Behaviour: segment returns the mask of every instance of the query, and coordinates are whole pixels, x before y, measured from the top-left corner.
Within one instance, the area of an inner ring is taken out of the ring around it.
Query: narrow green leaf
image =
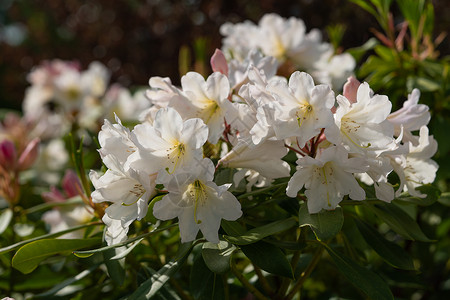
[[[207,242],[203,244],[202,249],[202,254],[204,261],[206,265],[212,272],[220,274],[226,273],[230,268],[231,257],[232,253],[236,250],[236,247],[232,244],[226,241],[219,241],[219,243],[215,243]]]
[[[371,50],[376,46],[379,44],[378,40],[374,38],[371,38],[368,40],[362,45],[358,47],[347,49],[346,52],[350,53],[354,58],[357,61],[359,61],[367,51]]]
[[[371,14],[376,17],[378,14],[373,7],[364,0],[349,0],[352,2],[356,4]]]
[[[0,234],[2,234],[7,228],[9,224],[12,219],[13,215],[13,211],[9,208],[8,208],[4,210],[3,210],[0,216]]]
[[[255,265],[264,270],[268,272],[276,275],[283,276],[289,278],[294,279],[294,275],[291,266],[284,253],[277,247],[271,244],[261,241],[247,245],[240,246],[242,251]]]
[[[57,237],[67,233],[86,228],[93,226],[100,225],[104,223],[98,222],[94,222],[92,223],[86,224],[74,227],[58,232],[44,235],[33,238],[10,245],[6,247],[0,249],[0,254],[2,254],[11,251],[29,243],[40,240],[45,239]]]
[[[393,266],[401,269],[410,270],[414,270],[414,264],[411,256],[398,245],[385,239],[378,231],[366,223],[355,218],[355,222],[357,227],[367,244],[371,246],[376,253],[388,263]]]
[[[339,271],[347,278],[349,282],[362,291],[371,299],[382,300],[389,300],[394,299],[388,285],[376,274],[361,266],[349,258],[341,255],[333,250],[327,245],[323,244],[334,262]]]
[[[428,242],[432,241],[424,234],[417,223],[405,212],[400,208],[394,204],[378,205],[373,205],[365,204],[371,210],[388,225],[391,229],[395,231],[407,239]]]
[[[12,259],[12,266],[18,270],[25,274],[32,272],[39,264],[43,260],[55,254],[68,254],[75,250],[96,245],[102,241],[96,237],[91,239],[47,239],[31,242],[19,249]]]
[[[158,232],[164,231],[172,227],[177,226],[177,224],[172,224],[168,226],[163,228],[155,229],[154,230],[147,233],[145,233],[133,238],[131,238],[123,242],[113,245],[90,250],[80,251],[74,251],[75,255],[81,258],[88,257],[93,254],[96,253],[119,247],[124,246],[145,237],[149,236]]]
[[[144,238],[140,238],[142,239],[139,239],[133,243],[126,249],[122,251],[110,258],[112,260],[118,260],[123,258],[127,256]]]
[[[95,264],[95,265],[86,270],[85,270],[73,277],[69,278],[58,284],[49,290],[43,293],[39,294],[33,296],[33,298],[40,298],[52,296],[64,288],[86,277],[87,276],[100,266],[100,264]]]
[[[322,211],[316,214],[309,214],[308,209],[306,204],[304,204],[300,207],[299,214],[299,226],[301,227],[308,226],[312,229],[316,236],[318,240],[323,241],[330,239],[337,235],[340,231],[344,222],[343,210],[339,207],[332,211]]]
[[[224,236],[224,238],[234,244],[239,245],[247,245],[258,241],[264,238],[286,230],[296,225],[297,221],[293,218],[290,218],[278,221],[255,228],[254,228],[239,236]]]
[[[120,253],[116,253],[116,249],[109,249],[109,250],[102,252],[103,258],[103,260],[106,266],[109,277],[119,286],[122,286],[125,279],[125,270],[122,264],[124,262],[117,260],[112,260],[111,258],[115,256],[120,255]]]
[[[171,261],[165,265],[155,274],[150,278],[140,285],[138,289],[127,299],[131,300],[136,300],[149,299],[154,296],[173,275],[177,272],[187,259],[187,255],[178,261]]]
[[[417,188],[415,189],[417,190],[424,194],[427,194],[425,198],[414,197],[406,193],[395,199],[394,201],[399,201],[411,203],[421,206],[429,206],[433,204],[438,200],[441,195],[441,193],[439,189],[429,184],[428,185],[424,185]]]

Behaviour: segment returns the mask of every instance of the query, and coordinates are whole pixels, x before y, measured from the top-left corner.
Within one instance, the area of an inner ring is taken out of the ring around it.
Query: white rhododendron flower
[[[113,124],[105,119],[105,120],[98,135],[98,140],[101,147],[98,152],[103,156],[112,155],[120,161],[118,162],[124,163],[131,154],[138,150],[136,146],[131,139],[131,134],[129,129],[123,126],[121,121],[116,115],[115,117],[117,124]]]
[[[283,141],[270,141],[270,140],[253,147],[252,147],[243,141],[234,146],[232,150],[222,157],[218,164],[230,168],[240,168],[249,169],[257,172],[262,176],[269,180],[278,178],[287,177],[289,176],[290,168],[288,163],[281,160],[287,154],[288,150],[284,145]]]
[[[276,58],[279,68],[283,74],[288,70],[290,74],[294,69],[309,72],[317,82],[331,85],[333,89],[340,90],[346,78],[352,74],[355,67],[356,63],[352,56],[346,53],[335,55],[335,50],[331,44],[323,42],[320,30],[314,29],[307,33],[304,23],[301,19],[291,17],[287,19],[275,14],[266,14],[261,19],[257,25],[247,21],[243,23],[232,24],[228,23],[221,26],[221,33],[224,37],[223,42],[223,52],[230,61],[234,60],[243,61],[247,57],[252,49],[260,49],[265,56]]]
[[[429,130],[425,125],[420,128],[420,134],[415,143],[410,142],[406,143],[409,148],[409,152],[403,156],[399,157],[394,157],[393,162],[394,171],[399,175],[400,181],[400,187],[398,193],[402,190],[409,192],[412,196],[423,197],[427,196],[414,189],[423,184],[431,183],[434,181],[438,167],[437,163],[430,159],[437,152],[437,143],[433,136],[428,136]]]
[[[208,137],[208,128],[201,119],[197,118],[190,119],[183,121],[179,113],[171,107],[161,108],[156,114],[153,126],[148,123],[138,124],[131,133],[132,138],[137,147],[137,151],[131,154],[127,161],[127,166],[145,172],[154,173],[162,171],[171,174],[185,167],[196,163],[202,159],[202,147]]]
[[[291,75],[288,86],[284,81],[270,82],[267,88],[273,95],[279,105],[279,109],[275,111],[275,118],[273,126],[277,139],[283,139],[296,136],[300,149],[304,146],[306,142],[315,136],[320,133],[321,129],[328,127],[333,123],[333,117],[331,110],[334,104],[334,94],[330,87],[325,85],[319,85],[315,86],[312,77],[306,73],[296,72]]]
[[[230,90],[229,82],[226,76],[218,72],[216,72],[209,76],[206,81],[200,74],[193,72],[189,72],[181,78],[182,90],[186,97],[187,101],[171,101],[169,105],[175,108],[181,114],[184,119],[193,118],[198,118],[202,119],[209,129],[208,141],[214,144],[217,143],[225,128],[224,120],[226,111],[224,103],[229,102],[228,97]]]
[[[182,243],[191,241],[195,239],[199,230],[208,241],[215,243],[219,242],[218,232],[220,225],[222,219],[233,221],[237,219],[242,215],[241,206],[239,202],[233,194],[227,191],[230,184],[218,186],[213,182],[214,174],[214,165],[211,160],[205,158],[187,171],[175,174],[165,186],[168,192],[163,198],[154,205],[153,213],[156,218],[163,220],[178,218],[181,238]]]
[[[381,95],[372,95],[372,91],[367,83],[362,83],[357,90],[357,102],[352,102],[340,94],[336,97],[339,105],[334,115],[337,128],[333,126],[325,129],[327,139],[336,144],[343,142],[348,150],[354,152],[374,151],[384,149],[393,143],[393,126],[386,119],[390,112],[392,105],[387,96]]]
[[[411,132],[418,130],[423,126],[427,125],[431,117],[428,106],[423,104],[418,104],[420,96],[420,92],[418,89],[414,89],[410,95],[408,95],[408,99],[403,103],[403,107],[396,111],[391,113],[387,118],[390,122],[394,124],[394,134],[398,137],[403,126],[403,131],[404,142],[413,141],[415,140]]]
[[[349,158],[346,150],[342,147],[331,146],[325,149],[315,158],[308,156],[300,158],[297,162],[297,170],[290,180],[288,184],[286,192],[289,197],[296,197],[299,190],[304,186],[309,213],[318,213],[322,209],[330,210],[335,209],[342,200],[344,195],[348,195],[353,200],[365,200],[365,192],[354,177],[353,173],[362,173],[367,171],[368,165],[360,158]]]
[[[122,221],[122,227],[127,227],[135,220],[140,220],[147,214],[148,206],[148,202],[151,197],[155,195],[155,185],[156,175],[143,172],[136,171],[132,169],[125,169],[122,163],[112,155],[107,155],[102,158],[104,163],[108,168],[105,174],[100,176],[97,172],[91,171],[89,175],[95,189],[91,196],[94,203],[109,202],[111,203],[105,211],[109,218]]]

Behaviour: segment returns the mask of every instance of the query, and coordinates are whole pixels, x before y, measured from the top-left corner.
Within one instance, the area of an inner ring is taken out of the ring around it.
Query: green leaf
[[[247,245],[240,246],[242,251],[255,265],[264,270],[268,272],[276,275],[283,276],[289,278],[294,279],[294,275],[291,266],[284,253],[277,247],[271,244],[261,241]]]
[[[299,214],[299,226],[301,227],[308,226],[312,229],[316,236],[319,241],[325,241],[337,235],[340,231],[344,222],[343,210],[339,207],[332,211],[322,211],[316,214],[309,214],[307,206],[305,204],[300,207]]]
[[[44,239],[46,239],[60,236],[66,233],[72,232],[78,230],[86,228],[93,226],[103,224],[100,222],[92,222],[94,223],[86,224],[70,228],[69,229],[54,233],[44,235],[33,238],[10,245],[6,247],[0,249],[0,254],[2,254],[10,251],[32,242]]]
[[[187,255],[178,261],[171,261],[163,266],[157,273],[153,275],[147,280],[139,286],[137,290],[127,299],[132,300],[136,300],[149,299],[155,295],[163,286],[181,267],[187,259]]]
[[[119,286],[122,286],[125,279],[125,270],[123,266],[123,261],[116,260],[110,259],[115,256],[120,255],[120,253],[116,253],[116,249],[109,249],[109,250],[102,252],[103,258],[103,260],[106,266],[109,277]]]
[[[219,241],[219,243],[215,243],[207,242],[203,244],[202,249],[202,254],[204,261],[206,265],[212,272],[220,274],[226,273],[230,268],[231,257],[232,253],[236,250],[236,247],[232,244],[226,241]]]
[[[73,251],[79,249],[92,246],[98,244],[102,241],[97,238],[92,238],[90,239],[47,239],[31,242],[20,248],[14,256],[12,260],[12,266],[18,270],[25,274],[32,272],[39,264],[40,262],[49,257],[56,254],[69,254]]]
[[[373,7],[364,0],[349,0],[352,2],[356,4],[371,14],[376,17],[378,14]]]
[[[92,254],[102,252],[111,249],[123,246],[139,240],[143,238],[159,232],[164,231],[172,227],[177,226],[177,224],[173,224],[162,228],[155,229],[147,233],[145,233],[133,238],[131,238],[123,242],[113,245],[103,247],[91,250],[79,251],[74,251],[74,255],[78,257],[83,258],[91,256]]]
[[[286,230],[296,225],[297,221],[293,218],[290,218],[278,221],[258,227],[254,228],[250,230],[245,233],[238,236],[224,236],[224,238],[234,244],[239,245],[247,245],[258,241],[264,238]]]
[[[355,222],[357,227],[367,244],[371,246],[376,253],[388,263],[393,266],[397,268],[408,270],[415,270],[413,261],[410,255],[399,246],[396,244],[387,240],[375,229],[366,223],[355,218]]]
[[[12,219],[13,215],[13,211],[11,209],[7,208],[8,209],[3,210],[0,216],[0,234],[2,234],[7,228]]]
[[[413,88],[417,88],[421,90],[423,92],[432,92],[437,91],[441,89],[441,85],[439,82],[423,77],[409,77],[408,80],[408,87]]]
[[[115,255],[110,258],[112,260],[118,260],[123,258],[127,256],[135,247],[139,245],[139,243],[145,238],[142,238],[134,242],[124,250]]]
[[[100,264],[95,264],[95,265],[86,270],[83,271],[75,276],[71,277],[56,285],[54,287],[47,291],[43,293],[36,295],[33,296],[33,298],[38,298],[47,297],[51,296],[55,294],[59,291],[68,286],[86,277],[87,276],[100,266]]]
[[[388,225],[391,229],[395,231],[407,239],[428,242],[432,241],[424,234],[417,223],[404,211],[400,208],[394,204],[378,205],[370,205],[365,203],[367,207],[371,210]]]
[[[435,203],[440,197],[441,193],[439,189],[429,184],[425,185],[424,185],[417,188],[415,189],[417,190],[423,194],[426,194],[426,197],[424,198],[415,197],[411,196],[407,193],[402,194],[402,195],[394,200],[394,201],[411,203],[422,206],[429,206]]]
[[[224,284],[223,277],[210,271],[204,260],[202,255],[196,255],[192,266],[189,280],[190,292],[194,299],[199,300],[211,300],[209,299],[220,300],[225,299],[224,294]]]
[[[376,274],[361,266],[349,258],[341,255],[333,250],[327,245],[323,244],[334,262],[339,271],[347,278],[349,282],[362,291],[371,299],[384,300],[384,299],[389,300],[394,299],[388,285]]]
[[[229,221],[222,219],[221,226],[225,231],[228,235],[233,236],[238,236],[246,232],[245,228],[236,221]]]
[[[371,38],[368,40],[362,45],[358,47],[347,49],[346,52],[350,53],[354,58],[357,61],[359,61],[367,51],[371,50],[376,47],[379,43],[378,40],[374,38]]]

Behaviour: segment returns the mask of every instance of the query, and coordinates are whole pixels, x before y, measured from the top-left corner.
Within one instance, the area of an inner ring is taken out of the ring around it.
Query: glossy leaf
[[[12,266],[18,270],[25,274],[32,272],[39,264],[40,262],[49,257],[56,254],[70,254],[72,251],[83,248],[93,246],[100,243],[100,239],[94,238],[89,239],[45,239],[29,243],[19,249],[12,259]]]
[[[293,279],[293,272],[291,266],[284,253],[277,247],[271,244],[261,241],[247,245],[241,246],[241,249],[246,256],[257,266],[262,269],[270,273],[281,276],[287,277]]]
[[[125,270],[122,264],[125,261],[114,260],[110,258],[121,254],[117,253],[117,249],[110,249],[102,253],[103,257],[107,270],[109,276],[118,286],[122,286],[125,279]]]
[[[342,255],[332,249],[328,246],[324,245],[330,256],[334,262],[339,271],[347,278],[349,282],[362,291],[371,299],[384,300],[389,300],[394,299],[392,294],[387,283],[383,281],[383,279],[376,274],[361,266],[349,258]]]
[[[334,237],[341,229],[344,222],[344,218],[342,208],[338,207],[332,211],[322,211],[316,214],[309,214],[308,210],[307,205],[301,205],[299,212],[299,226],[301,227],[308,226],[312,229],[316,236],[318,240],[324,241]]]
[[[258,241],[264,238],[286,230],[296,225],[297,221],[293,218],[289,218],[282,220],[278,221],[258,227],[252,229],[244,233],[237,236],[224,236],[224,238],[234,244],[239,245],[247,245]]]
[[[234,245],[226,241],[219,241],[219,243],[215,243],[207,242],[203,244],[202,250],[202,254],[204,261],[206,265],[212,272],[220,274],[226,273],[230,268],[231,254],[237,249]]]
[[[136,300],[149,299],[155,295],[161,288],[180,268],[186,260],[187,256],[184,257],[184,258],[178,261],[171,261],[163,266],[157,273],[153,275],[147,280],[139,286],[137,290],[127,299],[132,300]]]
[[[47,291],[43,293],[33,296],[33,298],[40,298],[52,296],[64,288],[84,278],[90,274],[96,269],[98,268],[100,264],[96,264],[91,267],[72,277],[67,279],[56,285],[54,287]]]
[[[414,270],[414,264],[411,256],[398,245],[392,242],[387,240],[375,229],[369,225],[355,218],[355,220],[357,227],[367,244],[371,246],[376,253],[388,263],[393,266],[401,269],[410,270]]]
[[[224,294],[224,285],[223,280],[221,275],[213,273],[208,267],[205,262],[202,255],[197,255],[194,259],[193,265],[191,269],[190,278],[190,292],[194,299],[199,300],[208,300],[212,299],[217,300],[225,300]]]
[[[441,194],[440,190],[437,188],[431,185],[424,185],[417,188],[415,189],[422,193],[428,195],[424,198],[415,197],[408,195],[410,194],[406,193],[395,199],[394,201],[398,201],[411,203],[416,204],[422,206],[428,206],[434,204],[439,198]]]
[[[99,222],[92,222],[94,223],[86,224],[70,228],[66,230],[61,231],[54,233],[44,235],[33,238],[13,244],[6,247],[0,249],[0,254],[8,252],[35,241],[52,238],[60,236],[66,233],[72,232],[78,230],[102,224]]]
[[[385,205],[366,205],[371,210],[388,225],[391,229],[395,231],[407,239],[428,242],[432,241],[423,233],[419,226],[407,213],[397,206],[393,204],[389,204]]]

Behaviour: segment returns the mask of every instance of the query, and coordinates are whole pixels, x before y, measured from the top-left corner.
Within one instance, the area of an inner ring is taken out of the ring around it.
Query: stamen
[[[325,166],[323,168],[322,166],[322,171],[325,181],[326,186],[328,183],[326,174],[325,170]],[[328,206],[331,207],[329,192],[328,187],[327,188],[327,198]]]
[[[369,148],[371,145],[371,143],[369,143],[365,146],[360,145],[354,141],[353,140],[347,133],[348,132],[344,132],[346,131],[341,129],[341,132],[349,139],[351,143],[360,148],[365,149]]]
[[[138,202],[139,199],[144,195],[146,191],[141,184],[135,184],[132,190],[131,190],[128,192],[136,196],[136,200],[133,202],[129,204],[122,202],[122,204],[120,205],[126,206],[130,206]]]
[[[200,224],[203,222],[202,221],[197,219],[197,211],[199,202],[203,203],[207,200],[207,196],[206,192],[205,187],[201,181],[200,180],[196,180],[192,185],[194,190],[194,220],[196,224]]]
[[[168,166],[165,170],[171,175],[175,172],[176,169],[181,156],[185,154],[185,145],[182,143],[178,143],[180,144],[176,145],[174,150],[169,154],[168,155],[168,159],[173,163],[174,163],[173,169],[171,172]],[[175,160],[174,161],[174,156],[176,156]]]

